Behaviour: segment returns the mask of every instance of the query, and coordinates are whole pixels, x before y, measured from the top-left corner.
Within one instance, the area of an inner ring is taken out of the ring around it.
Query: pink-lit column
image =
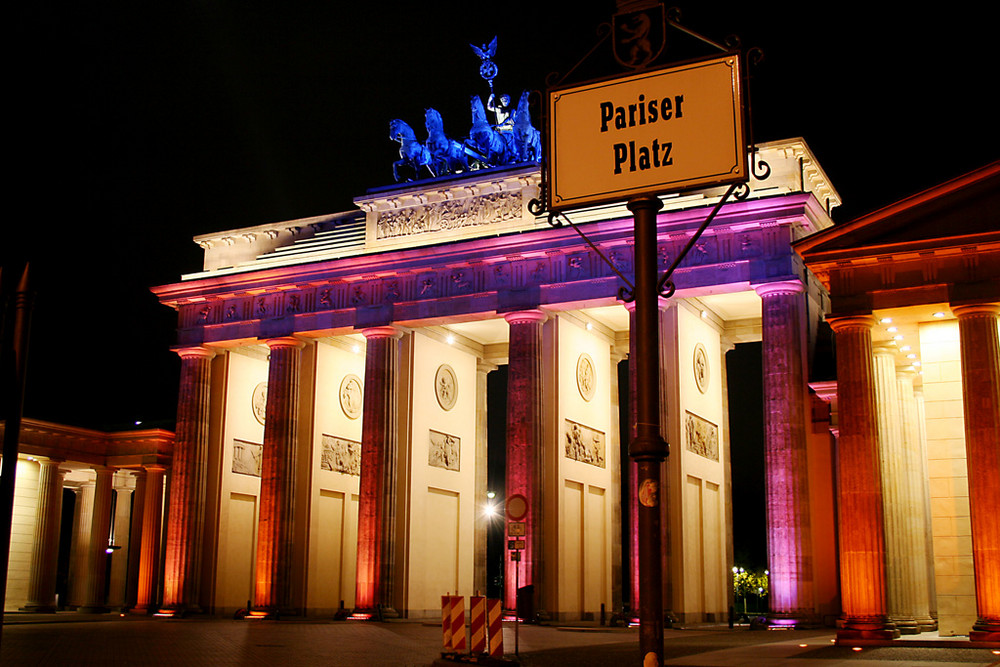
[[[891,639],[896,634],[887,617],[882,495],[878,453],[879,449],[871,334],[874,318],[870,316],[827,318],[836,335],[839,419],[838,460],[838,513],[840,556],[841,596],[844,625],[837,633],[838,642],[852,644],[873,640]]]
[[[268,388],[261,474],[260,506],[257,541],[254,598],[255,611],[288,613],[292,611],[291,588],[292,551],[294,536],[294,507],[296,472],[297,416],[302,341],[291,336],[266,340],[269,350]]]
[[[997,326],[1000,304],[982,304],[951,307],[959,322],[961,351],[966,450],[971,518],[973,560],[976,584],[977,620],[970,633],[970,640],[1000,642],[1000,519],[1000,435],[1000,339]]]
[[[147,473],[144,469],[140,468],[132,471],[135,478],[135,488],[133,494],[129,533],[129,542],[125,590],[124,609],[129,610],[135,606],[141,556],[141,535],[145,502],[145,489],[147,477]]]
[[[359,499],[357,568],[356,573],[356,610],[360,612],[372,612],[384,606],[392,606],[391,591],[391,572],[385,572],[386,559],[385,555],[386,545],[392,543],[394,524],[391,508],[386,507],[386,495],[393,493],[391,472],[387,458],[395,453],[397,437],[397,381],[401,332],[391,326],[368,328],[362,331],[367,340],[363,412],[361,468]]]
[[[175,613],[200,612],[200,585],[206,497],[206,482],[209,432],[211,361],[215,354],[212,350],[198,347],[176,350],[181,358],[181,373],[167,530],[163,590],[163,609]]]
[[[104,613],[108,611],[105,592],[106,584],[106,568],[108,555],[105,551],[109,544],[114,469],[103,466],[95,466],[96,479],[90,540],[88,548],[86,582],[84,603],[76,610],[81,613]]]
[[[634,458],[628,456],[628,485],[629,528],[627,541],[629,550],[628,561],[628,569],[630,577],[630,599],[631,621],[638,619],[640,595],[639,576],[639,507],[638,464]],[[638,371],[635,339],[636,325],[635,302],[624,304],[629,313],[630,335],[629,374],[629,414],[628,435],[630,444],[637,436],[638,409],[637,404],[637,385]],[[663,567],[663,573],[669,572],[668,567]]]
[[[517,586],[535,585],[535,601],[539,599],[539,576],[541,572],[541,494],[540,463],[542,444],[542,325],[546,318],[544,312],[531,310],[506,313],[505,318],[509,325],[507,427],[506,496],[508,500],[516,494],[522,495],[527,501],[527,514],[522,520],[525,524],[525,548],[520,554],[521,561],[505,560],[504,600],[507,609],[516,609]]]
[[[792,625],[808,621],[815,616],[813,586],[813,566],[808,485],[806,410],[807,390],[804,371],[805,335],[804,286],[796,280],[759,285],[755,290],[762,299],[763,377],[764,398],[766,499],[771,621],[775,623]]]
[[[141,530],[140,558],[136,590],[136,601],[132,611],[139,613],[149,613],[156,609],[156,601],[160,558],[160,538],[162,526],[162,512],[165,466],[153,464],[145,466],[146,473]]]
[[[26,611],[52,613],[56,611],[56,581],[58,561],[64,470],[60,470],[61,459],[46,459],[40,461],[40,470],[38,485],[38,505],[36,515],[33,547],[28,589],[28,600],[24,608]]]

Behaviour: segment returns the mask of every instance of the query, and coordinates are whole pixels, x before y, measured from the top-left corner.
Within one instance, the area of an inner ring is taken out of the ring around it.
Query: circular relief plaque
[[[252,393],[251,405],[253,414],[256,420],[261,424],[265,424],[267,395],[267,382],[262,382],[255,386]]]
[[[442,364],[437,370],[434,382],[435,393],[438,402],[442,409],[447,411],[452,409],[456,405],[458,391],[457,380],[454,370],[448,364]]]
[[[594,397],[596,390],[596,376],[594,364],[592,359],[587,353],[583,353],[579,356],[576,371],[576,376],[578,388],[580,394],[584,400],[589,402]]]
[[[357,376],[353,374],[349,374],[344,377],[340,386],[339,397],[341,407],[345,415],[350,419],[356,419],[362,414],[363,390],[361,379]]]
[[[701,343],[697,343],[694,350],[693,359],[693,370],[695,382],[697,387],[701,393],[706,393],[709,383],[710,376],[709,369],[709,362],[707,352],[705,348]]]

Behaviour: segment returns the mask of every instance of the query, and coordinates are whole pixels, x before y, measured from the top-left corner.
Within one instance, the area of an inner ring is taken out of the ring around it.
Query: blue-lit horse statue
[[[469,167],[463,145],[457,141],[449,139],[444,133],[442,115],[434,108],[427,108],[425,112],[425,125],[428,135],[425,146],[430,153],[431,159],[429,167],[434,176],[438,176],[465,171]]]
[[[512,155],[511,133],[500,132],[487,121],[485,108],[480,97],[474,94],[471,99],[472,125],[469,138],[466,142],[466,150],[486,168],[509,163]]]
[[[400,119],[395,119],[390,122],[390,139],[399,142],[400,146],[399,154],[401,159],[393,163],[393,174],[396,181],[413,180],[419,177],[420,168],[425,166],[429,168],[432,160],[430,151],[416,139],[415,133],[409,125]],[[400,168],[404,168],[404,173],[400,172]]]
[[[540,161],[542,153],[540,132],[531,123],[529,104],[529,91],[523,91],[514,115],[513,134],[514,162]]]

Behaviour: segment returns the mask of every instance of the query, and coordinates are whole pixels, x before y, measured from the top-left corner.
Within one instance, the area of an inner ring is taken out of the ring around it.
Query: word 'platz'
[[[600,131],[618,130],[682,118],[684,95],[665,96],[661,99],[646,100],[645,94],[640,94],[636,103],[629,104],[625,106],[616,106],[610,101],[600,102]],[[639,145],[633,140],[613,144],[614,174],[622,174],[626,164],[629,172],[673,165],[671,154],[673,143],[654,138],[649,146]]]

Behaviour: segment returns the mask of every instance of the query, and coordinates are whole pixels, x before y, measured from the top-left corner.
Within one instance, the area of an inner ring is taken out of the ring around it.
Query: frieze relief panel
[[[321,469],[360,477],[361,457],[361,443],[345,438],[324,434],[322,436]]]
[[[428,465],[452,471],[460,471],[460,437],[451,435],[431,429],[429,433]]]
[[[685,437],[687,450],[712,461],[719,462],[719,449],[718,426],[690,412],[686,412],[685,421]]]
[[[405,237],[463,228],[497,224],[522,219],[524,202],[521,191],[501,191],[475,197],[447,200],[440,202],[378,212],[376,220],[376,238],[380,240],[397,237]]]
[[[601,468],[605,468],[605,433],[570,420],[565,419],[565,457]]]
[[[262,455],[263,448],[262,444],[237,439],[233,439],[233,452],[231,469],[233,473],[241,474],[258,477],[261,477]]]

